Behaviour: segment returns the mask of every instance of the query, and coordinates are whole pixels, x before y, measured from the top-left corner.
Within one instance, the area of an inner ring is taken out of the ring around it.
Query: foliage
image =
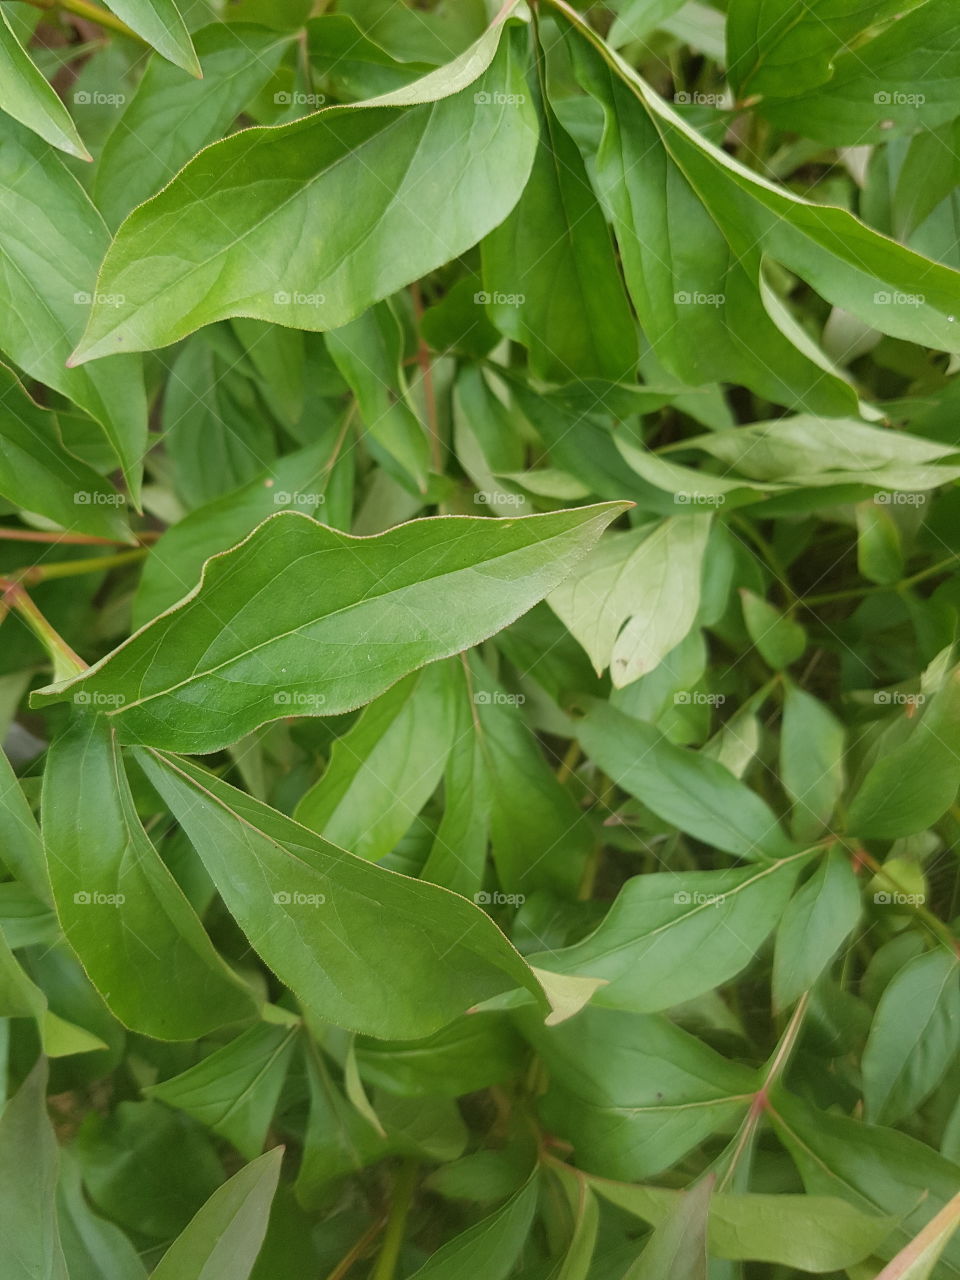
[[[769,4],[762,0],[188,0],[35,0],[0,12],[0,730],[0,1036],[6,1104],[0,1115],[1,1280],[665,1280],[949,1280],[960,1276],[960,950],[956,944],[959,763],[960,259],[955,231],[960,170],[960,12],[953,0]]]

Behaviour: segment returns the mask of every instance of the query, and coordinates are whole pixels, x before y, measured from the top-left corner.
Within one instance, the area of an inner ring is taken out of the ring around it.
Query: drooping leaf
[[[265,961],[309,1009],[338,1025],[385,1038],[413,1038],[430,1034],[478,1002],[519,985],[539,996],[537,980],[489,918],[472,904],[447,891],[376,866],[330,844],[306,828],[185,761],[145,752],[137,754],[142,766],[191,839],[229,909]],[[368,980],[372,971],[380,975],[377,985]]]
[[[124,1024],[160,1039],[192,1039],[226,1023],[251,1018],[257,1009],[253,995],[216,952],[203,927],[139,821],[112,729],[101,715],[79,714],[49,750],[43,793],[42,829],[56,908],[67,939],[110,1008]]]
[[[634,324],[617,266],[608,227],[592,189],[580,153],[543,95],[544,84],[539,85],[540,139],[530,176],[515,210],[482,243],[485,304],[494,323],[504,334],[528,347],[531,370],[536,377],[560,384],[591,377],[630,382],[638,358]]]
[[[200,76],[202,71],[187,28],[174,0],[108,0],[108,8],[112,11],[165,58],[195,76]]]
[[[412,522],[372,539],[353,539],[292,511],[268,519],[235,549],[208,562],[199,588],[75,682],[50,689],[40,698],[58,700],[81,693],[98,700],[107,691],[113,700],[106,714],[126,739],[189,752],[209,752],[235,740],[261,723],[292,713],[335,714],[369,701],[410,671],[482,640],[518,616],[554,587],[623,507],[619,503],[515,520],[449,517]],[[167,657],[157,662],[158,645]]]
[[[85,160],[91,159],[68,112],[56,93],[35,65],[19,40],[5,13],[0,10],[0,108],[57,148]]]

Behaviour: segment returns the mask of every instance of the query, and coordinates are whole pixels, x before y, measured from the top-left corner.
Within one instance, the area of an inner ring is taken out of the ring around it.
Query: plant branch
[[[127,37],[148,48],[150,47],[149,43],[113,14],[100,6],[85,0],[26,0],[32,6],[47,11],[61,9],[79,17],[95,23],[104,28]]]

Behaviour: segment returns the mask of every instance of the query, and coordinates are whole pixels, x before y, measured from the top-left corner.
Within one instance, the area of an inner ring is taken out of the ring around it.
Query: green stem
[[[394,1280],[397,1265],[405,1233],[407,1218],[410,1210],[417,1181],[418,1161],[407,1158],[401,1163],[394,1182],[392,1202],[380,1252],[370,1280]]]
[[[36,606],[19,582],[0,579],[3,603],[17,611],[36,636],[50,657],[54,670],[56,681],[67,679],[86,670],[87,665],[60,636]]]
[[[851,588],[833,592],[804,597],[798,602],[805,606],[833,602],[890,591],[902,591],[928,578],[944,572],[956,563],[958,556],[954,555],[893,584]]]
[[[141,560],[147,555],[147,548],[138,548],[105,556],[33,566],[13,571],[9,577],[32,583],[102,571]]]
[[[25,0],[35,7],[48,11],[59,8],[134,40],[146,47],[150,47],[146,41],[112,13],[88,0]]]
[[[797,1043],[809,1003],[809,992],[805,992],[800,999],[771,1059],[761,1087],[754,1096],[749,1110],[739,1130],[729,1164],[716,1188],[719,1193],[728,1187],[741,1160],[752,1145],[762,1119],[767,1109],[770,1091],[784,1073]]]

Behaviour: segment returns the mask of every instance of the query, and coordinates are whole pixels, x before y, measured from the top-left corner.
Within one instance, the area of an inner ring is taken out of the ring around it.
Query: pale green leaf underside
[[[523,33],[501,22],[458,59],[407,88],[358,106],[329,108],[289,125],[244,130],[202,151],[168,187],[126,219],[103,264],[98,290],[125,299],[118,305],[96,309],[73,364],[119,352],[163,347],[201,326],[229,316],[250,316],[311,330],[336,329],[403,286],[463,253],[503,220],[519,198],[533,162],[537,133],[523,73]]]

